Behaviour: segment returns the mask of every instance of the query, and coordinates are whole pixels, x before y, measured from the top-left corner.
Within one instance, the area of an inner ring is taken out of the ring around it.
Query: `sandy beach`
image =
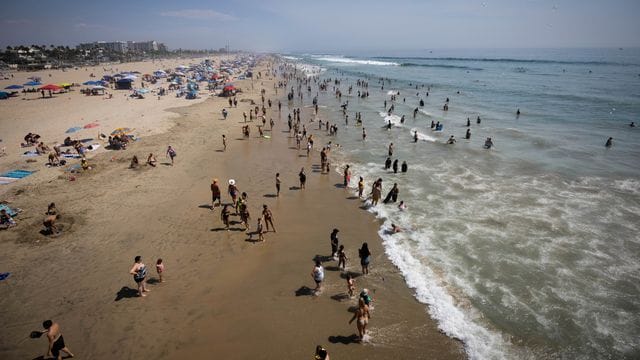
[[[318,149],[309,156],[295,149],[295,141],[286,130],[289,109],[284,92],[273,93],[274,78],[235,81],[243,91],[225,121],[220,113],[227,100],[201,92],[201,98],[190,101],[170,96],[128,100],[126,91],[115,91],[112,99],[83,96],[77,91],[40,100],[39,92],[1,102],[0,133],[7,155],[1,158],[0,171],[17,169],[38,170],[35,174],[0,188],[0,199],[22,210],[16,227],[1,232],[0,272],[12,273],[1,284],[0,312],[5,331],[0,341],[1,359],[34,359],[46,352],[46,341],[27,338],[47,318],[60,323],[68,346],[80,359],[202,359],[312,359],[316,344],[324,345],[333,359],[465,359],[462,343],[443,335],[407,286],[398,270],[387,260],[377,232],[380,225],[351,191],[341,188],[342,178],[338,173],[320,174]],[[46,168],[44,155],[27,164],[20,143],[27,132],[38,132],[47,145],[64,140],[66,129],[96,121],[100,127],[82,130],[73,136],[94,138],[117,127],[132,127],[140,139],[123,151],[98,150],[88,156],[92,169],[73,176],[61,168]],[[235,179],[241,192],[246,190],[253,229],[264,203],[272,209],[277,233],[267,232],[264,243],[249,241],[235,215],[230,231],[224,230],[219,209],[211,210],[211,179],[220,179],[223,204],[231,201],[225,189],[228,179]],[[370,323],[370,342],[356,344],[356,325],[348,323],[358,302],[346,296],[346,279],[330,256],[329,234],[336,227],[348,255],[347,271],[356,277],[356,289],[369,288],[375,304]],[[249,98],[260,106],[260,89],[266,89],[266,99],[282,99],[282,112],[275,106],[266,113],[276,122],[269,139],[260,137],[253,121],[250,138],[242,137],[243,112],[250,112]],[[149,293],[146,298],[137,298],[136,285],[128,273],[135,255],[141,255],[150,270]],[[82,82],[93,72],[101,77],[103,68],[74,70],[42,72],[43,83]],[[55,202],[61,214],[62,234],[53,238],[39,234],[48,203]],[[323,257],[326,274],[323,294],[314,297],[309,290],[315,286],[310,275],[315,257]],[[113,65],[114,69],[149,72],[159,68],[174,67],[188,60],[163,61],[159,64],[151,62]],[[357,250],[366,240],[372,252],[371,274],[361,276]],[[156,154],[159,165],[128,169],[133,154],[143,161],[150,152]],[[165,282],[159,284],[153,266],[158,257],[165,263]],[[297,174],[303,166],[307,173],[307,188],[299,191]],[[315,125],[307,127],[317,140],[317,149],[327,141]],[[165,156],[167,145],[172,145],[178,153],[173,167]],[[0,87],[23,81],[29,75],[15,72],[15,80],[0,80]],[[282,174],[282,194],[275,198],[275,172]],[[312,116],[309,108],[303,108],[303,123]],[[227,136],[228,150],[222,151],[222,134]]]

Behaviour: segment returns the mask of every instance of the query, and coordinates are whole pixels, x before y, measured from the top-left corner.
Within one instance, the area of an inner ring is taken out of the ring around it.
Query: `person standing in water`
[[[413,138],[415,144],[416,143],[418,142],[418,131],[416,130],[415,129],[414,134]]]
[[[304,169],[303,167],[299,173],[300,189],[305,189],[306,177],[306,175]]]
[[[363,275],[365,275],[369,273],[369,267],[368,269],[370,262],[371,254],[368,248],[368,244],[365,242],[359,250],[359,254],[362,270]]]
[[[606,142],[605,147],[610,148],[612,146],[612,142],[613,138],[611,137],[609,137]]]
[[[338,254],[338,268],[340,268],[344,271],[346,267],[346,262],[348,259],[344,250],[344,245],[340,245],[338,251],[337,256]]]
[[[345,188],[349,188],[348,187],[350,183],[351,174],[350,169],[350,165],[346,165],[343,176],[343,184]]]
[[[394,148],[393,143],[390,143],[389,147],[388,148],[388,157],[392,157]]]
[[[470,139],[471,135],[470,129],[467,129],[465,136],[465,139]]]
[[[330,233],[331,252],[331,256],[335,258],[337,255],[339,244],[338,234],[339,230],[335,228],[334,228],[331,234]]]
[[[145,297],[144,292],[150,292],[146,287],[146,281],[147,269],[145,265],[142,261],[141,256],[137,255],[134,260],[134,264],[129,273],[134,276],[133,277],[138,287],[138,292],[140,297]]]
[[[46,354],[43,358],[52,358],[58,360],[62,359],[62,352],[66,353],[70,357],[74,357],[74,354],[70,351],[66,345],[58,323],[55,323],[50,320],[45,320],[42,324],[45,330],[40,332],[43,334],[47,334],[48,344],[48,349]]]
[[[363,177],[361,177],[359,178],[358,187],[358,197],[361,198],[362,198],[363,193],[364,189],[364,182]]]
[[[395,159],[392,166],[393,170],[393,171],[396,175],[398,171],[398,159]]]
[[[403,161],[402,165],[401,166],[401,171],[402,173],[406,173],[408,170],[408,166],[406,162],[407,161]]]
[[[365,303],[363,299],[359,299],[359,303],[358,308],[349,322],[350,325],[357,318],[357,327],[359,335],[359,341],[362,342],[366,333],[367,328],[370,317],[369,307]]]

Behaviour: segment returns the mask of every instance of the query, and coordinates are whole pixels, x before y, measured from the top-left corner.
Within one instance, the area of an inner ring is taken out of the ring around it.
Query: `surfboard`
[[[271,137],[272,136],[266,135],[264,135],[263,138],[270,139]]]

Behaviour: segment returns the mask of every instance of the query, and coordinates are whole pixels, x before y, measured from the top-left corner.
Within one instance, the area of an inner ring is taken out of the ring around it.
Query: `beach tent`
[[[136,80],[137,78],[138,77],[132,74],[129,74],[125,76],[124,75],[123,79]]]
[[[130,79],[121,79],[117,81],[116,80],[115,86],[116,84],[116,89],[124,90],[128,90],[132,89],[132,80]]]
[[[49,84],[39,88],[39,90],[46,90],[57,91],[62,89],[63,88],[59,86],[54,84]]]
[[[20,89],[24,87],[20,85],[11,85],[4,88],[7,89]]]
[[[31,81],[26,83],[22,84],[25,86],[39,86],[43,84],[38,81]]]
[[[9,97],[9,93],[0,91],[0,99],[8,99]]]

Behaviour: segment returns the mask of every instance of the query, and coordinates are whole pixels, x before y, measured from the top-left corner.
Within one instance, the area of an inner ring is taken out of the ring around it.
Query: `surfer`
[[[608,148],[612,146],[612,142],[613,138],[611,137],[610,136],[606,142],[605,146]]]
[[[456,140],[453,135],[451,135],[447,142],[447,144],[455,144]]]
[[[519,108],[518,107],[516,114],[518,116],[520,116],[521,113]]]
[[[636,126],[635,122],[632,122],[628,125],[631,127],[636,127]]]

